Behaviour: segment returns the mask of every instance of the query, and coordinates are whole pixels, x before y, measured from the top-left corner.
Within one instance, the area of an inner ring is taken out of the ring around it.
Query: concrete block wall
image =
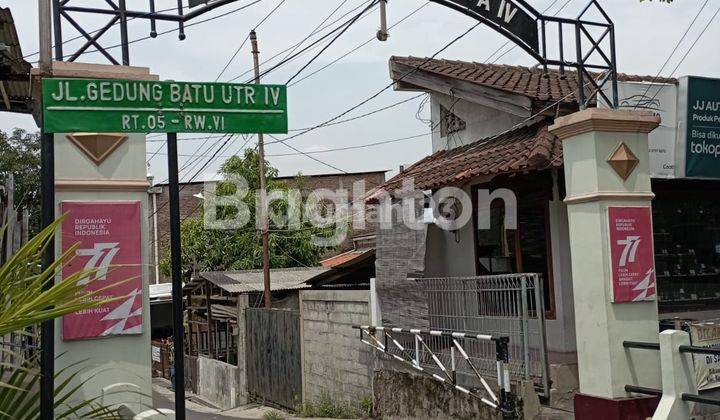
[[[197,394],[224,409],[230,409],[241,405],[241,391],[238,379],[238,367],[213,359],[200,356],[197,360]]]
[[[372,395],[372,382],[373,366],[371,349],[360,342],[358,330],[352,329],[352,325],[367,325],[369,321],[369,291],[339,291],[307,290],[300,293],[301,345],[303,380],[302,388],[304,401],[311,401],[323,395],[328,395],[335,401],[358,402],[365,397]]]

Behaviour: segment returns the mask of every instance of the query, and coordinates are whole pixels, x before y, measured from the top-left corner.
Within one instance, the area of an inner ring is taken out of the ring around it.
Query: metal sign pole
[[[184,339],[181,259],[180,218],[177,143],[177,133],[167,133],[169,193],[170,226],[171,273],[172,285],[174,350],[175,404],[175,419],[180,420],[185,420],[185,386],[184,363]]]
[[[41,360],[40,407],[42,420],[54,420],[54,415],[54,319],[41,323]],[[55,217],[54,170],[54,134],[43,132],[41,136],[41,226],[43,230],[53,223]],[[44,271],[52,265],[55,259],[55,245],[53,236],[45,248],[42,259],[42,270]],[[46,289],[52,287],[52,280],[45,285]]]
[[[55,368],[54,364],[55,348],[54,319],[41,323],[41,346],[40,413],[40,419],[45,420],[54,420],[54,384]],[[54,134],[45,132],[44,119],[40,116],[41,122],[41,185],[41,228],[44,229],[53,223],[55,216],[54,173]],[[52,71],[51,34],[51,5],[50,0],[39,0],[38,4],[39,26],[39,39],[40,61],[39,66],[42,78],[51,76]],[[53,236],[44,251],[41,263],[41,268],[44,272],[52,265],[55,259],[55,245]],[[54,278],[46,284],[45,289],[52,287]]]

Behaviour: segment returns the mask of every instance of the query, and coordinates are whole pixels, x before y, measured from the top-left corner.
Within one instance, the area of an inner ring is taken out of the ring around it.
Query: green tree
[[[40,133],[29,133],[22,129],[17,128],[9,135],[0,129],[0,185],[5,185],[9,174],[13,174],[15,185],[14,199],[16,208],[20,209],[27,208],[30,212],[30,233],[38,232],[40,224]]]
[[[253,150],[246,150],[243,156],[232,156],[221,166],[220,173],[226,177],[241,177],[247,181],[249,191],[242,200],[249,212],[249,221],[245,226],[229,230],[205,229],[204,215],[185,219],[181,224],[182,262],[183,273],[189,272],[257,269],[262,268],[262,258],[261,235],[255,224],[256,202],[255,192],[260,188],[258,154]],[[331,228],[316,228],[307,223],[289,226],[286,216],[300,210],[289,205],[288,200],[273,200],[270,206],[270,214],[285,216],[279,222],[271,217],[269,225],[270,264],[272,268],[279,268],[317,265],[322,254],[326,249],[313,243],[313,237],[329,237],[332,233]],[[289,188],[287,183],[276,179],[278,172],[266,162],[265,167],[268,195],[273,191],[288,192]],[[230,196],[236,193],[236,184],[229,182],[219,182],[216,192],[217,197]],[[233,205],[218,208],[217,220],[231,219],[237,216],[237,207]],[[170,274],[170,255],[168,251],[160,264],[161,272],[166,276]],[[205,201],[211,201],[213,197],[205,197]]]

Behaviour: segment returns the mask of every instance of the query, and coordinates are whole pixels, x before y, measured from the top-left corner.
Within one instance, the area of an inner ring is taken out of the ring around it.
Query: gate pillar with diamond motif
[[[76,363],[82,372],[69,386],[82,385],[78,397],[87,400],[95,399],[104,404],[124,404],[136,414],[152,406],[150,335],[150,313],[148,287],[151,242],[148,220],[149,216],[145,134],[128,133],[55,133],[54,138],[55,146],[55,211],[57,216],[66,215],[55,245],[57,257],[73,245],[77,246],[74,259],[62,268],[63,277],[84,268],[98,270],[87,287],[100,288],[110,286],[102,295],[119,299],[107,305],[65,316],[55,321],[55,338],[56,372]],[[56,63],[54,77],[106,78],[111,79],[159,80],[145,68],[74,63]]]
[[[557,119],[550,129],[563,143],[563,150],[570,243],[580,391],[574,401],[576,419],[610,419],[645,418],[651,416],[657,404],[657,398],[631,395],[624,390],[626,384],[660,389],[659,352],[644,352],[623,348],[623,341],[658,342],[658,321],[651,213],[652,194],[649,170],[648,135],[659,123],[659,118],[645,112],[638,112],[591,108]]]

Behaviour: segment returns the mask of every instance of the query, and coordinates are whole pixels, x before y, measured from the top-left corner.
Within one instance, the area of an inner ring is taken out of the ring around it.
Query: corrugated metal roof
[[[204,272],[200,274],[201,277],[230,293],[237,293],[260,292],[264,290],[263,279],[263,270],[245,270],[240,271]],[[271,291],[295,290],[309,287],[305,282],[331,269],[324,267],[301,267],[298,268],[271,269]]]

